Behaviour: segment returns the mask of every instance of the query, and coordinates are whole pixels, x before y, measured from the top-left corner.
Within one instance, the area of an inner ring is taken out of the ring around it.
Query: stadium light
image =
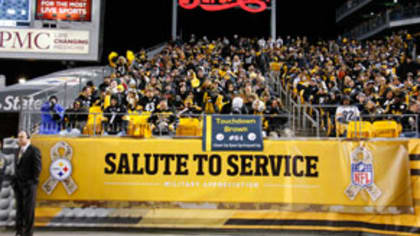
[[[18,83],[21,84],[25,84],[27,81],[28,80],[24,77],[22,77],[18,79]]]

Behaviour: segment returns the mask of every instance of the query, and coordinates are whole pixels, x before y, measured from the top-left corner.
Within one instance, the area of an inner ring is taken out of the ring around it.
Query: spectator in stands
[[[154,112],[158,104],[159,100],[160,99],[156,96],[154,96],[154,93],[153,88],[147,88],[145,92],[145,96],[144,97],[140,99],[139,105],[141,105],[142,106],[144,111],[149,112]]]
[[[101,96],[100,95],[98,88],[95,87],[92,81],[88,81],[86,85],[86,86],[90,88],[91,92],[91,104],[93,100],[97,100],[95,99]]]
[[[77,100],[73,103],[73,107],[66,110],[64,116],[64,125],[63,130],[59,133],[62,135],[66,135],[77,136],[81,134],[86,124],[88,116],[88,110],[81,106],[81,103]]]
[[[51,96],[48,101],[43,104],[41,108],[42,115],[41,120],[41,125],[40,127],[39,134],[57,134],[59,133],[61,129],[61,125],[64,115],[64,111],[63,107],[59,104],[58,105],[58,100],[56,96]]]
[[[83,87],[82,91],[79,96],[76,100],[81,104],[81,106],[87,109],[91,106],[92,102],[92,88],[88,86],[84,86],[86,87]]]
[[[264,76],[269,61],[278,63],[280,81],[284,88],[291,92],[295,100],[306,105],[334,105],[326,108],[319,108],[323,125],[334,124],[335,116],[337,112],[335,107],[343,103],[341,98],[347,96],[355,103],[351,104],[364,114],[385,114],[389,115],[404,113],[409,105],[417,101],[417,87],[420,82],[417,72],[418,65],[405,55],[411,55],[407,48],[410,43],[410,38],[406,32],[399,32],[382,40],[361,42],[345,38],[334,41],[319,41],[311,44],[306,37],[293,38],[289,36],[284,39],[254,39],[235,37],[232,41],[226,38],[210,41],[206,37],[200,38],[193,37],[184,44],[180,40],[175,44],[170,43],[157,55],[149,58],[145,52],[132,55],[127,53],[126,58],[115,53],[110,56],[110,64],[116,71],[100,85],[100,91],[107,91],[108,96],[102,96],[103,103],[107,104],[106,97],[110,100],[111,94],[118,96],[118,104],[132,106],[138,98],[138,104],[136,110],[157,113],[160,100],[165,100],[168,109],[180,112],[185,115],[206,113],[241,114],[277,114],[277,95]],[[282,122],[267,119],[267,130],[279,132],[278,127]],[[350,114],[348,109],[342,108],[339,115],[346,125]],[[394,100],[397,95],[399,99]]]
[[[281,107],[281,101],[277,99],[273,99],[275,100],[269,101],[267,103],[267,108],[264,113],[264,114],[266,118],[267,124],[265,128],[268,135],[268,136],[276,138],[277,137],[281,136],[281,132],[285,129],[287,128],[286,125],[288,121],[288,115]]]
[[[198,118],[202,111],[201,107],[200,107],[195,104],[194,103],[193,95],[190,95],[189,98],[185,99],[185,104],[184,109],[179,112],[178,115],[182,117],[196,117]]]
[[[103,82],[99,85],[99,90],[103,92],[103,91],[107,91],[105,90],[110,86],[111,80],[111,78],[109,77],[105,77]]]
[[[177,120],[175,115],[172,110],[168,109],[168,105],[166,100],[163,100],[159,102],[159,104],[157,110],[155,110],[149,119],[149,121],[152,125],[152,131],[154,135],[172,135],[174,132],[176,127],[175,126]]]
[[[340,135],[345,136],[346,134],[346,130],[347,124],[351,121],[355,121],[360,120],[360,112],[357,106],[351,105],[351,99],[349,96],[345,96],[343,99],[342,105],[338,107],[336,111],[335,120],[337,128],[337,134]]]
[[[241,97],[237,96],[232,101],[231,109],[229,113],[226,114],[234,114],[238,115],[243,114],[248,114],[248,110],[244,103],[243,99]]]
[[[420,125],[420,104],[415,103],[410,106],[408,111],[405,114],[401,121],[403,127],[406,129],[402,131],[401,137],[412,138],[419,138],[420,136]]]
[[[118,97],[114,95],[111,98],[110,106],[108,106],[105,110],[103,115],[105,119],[104,124],[104,131],[105,135],[118,135],[120,136],[126,134],[127,122],[123,119],[126,114],[127,110],[125,106],[123,105],[118,104]]]

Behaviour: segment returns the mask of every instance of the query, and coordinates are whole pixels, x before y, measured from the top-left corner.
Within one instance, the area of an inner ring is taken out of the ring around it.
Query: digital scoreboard
[[[105,1],[99,0],[0,0],[0,58],[11,59],[28,59],[51,60],[82,61],[96,61],[100,60],[102,49],[102,33]]]
[[[50,20],[73,21],[84,21],[91,22],[91,16],[92,0],[37,0],[36,13],[36,20]]]
[[[30,0],[0,0],[0,27],[10,27],[29,26],[31,23],[31,12],[32,6]]]

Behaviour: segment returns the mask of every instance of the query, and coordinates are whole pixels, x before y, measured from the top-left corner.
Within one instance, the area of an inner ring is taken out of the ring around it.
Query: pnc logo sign
[[[190,10],[200,6],[203,10],[210,11],[218,11],[225,10],[237,7],[239,7],[248,12],[253,13],[258,13],[263,11],[267,9],[267,4],[271,0],[179,0],[179,4],[182,8]]]
[[[23,48],[30,49],[47,50],[51,47],[49,45],[45,45],[44,41],[45,42],[50,38],[50,34],[46,32],[41,32],[19,31],[15,31],[12,30],[8,31],[0,31],[0,48],[4,48],[9,47],[9,48],[18,49]]]

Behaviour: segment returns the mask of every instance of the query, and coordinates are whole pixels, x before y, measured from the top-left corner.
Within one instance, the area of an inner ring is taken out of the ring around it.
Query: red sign
[[[74,21],[91,21],[91,14],[92,0],[37,0],[36,15],[36,19],[41,20],[51,20]]]
[[[199,6],[204,10],[209,11],[219,11],[237,7],[243,8],[242,9],[251,13],[258,13],[263,11],[267,9],[267,3],[265,2],[270,2],[270,0],[179,0],[179,5],[184,8],[189,10],[195,8]]]

